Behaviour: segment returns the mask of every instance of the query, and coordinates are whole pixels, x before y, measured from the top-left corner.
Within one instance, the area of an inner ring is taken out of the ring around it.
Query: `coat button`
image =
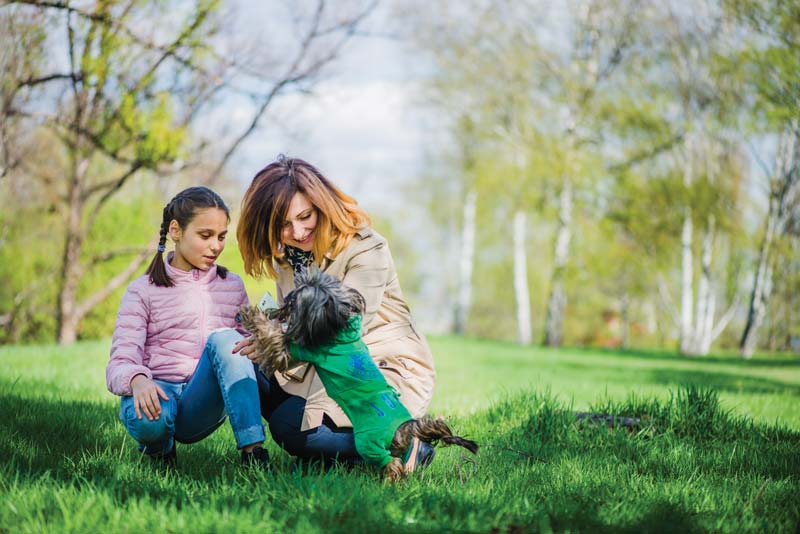
[[[387,362],[385,360],[381,360],[378,365],[380,366],[378,367],[385,367],[387,366]]]

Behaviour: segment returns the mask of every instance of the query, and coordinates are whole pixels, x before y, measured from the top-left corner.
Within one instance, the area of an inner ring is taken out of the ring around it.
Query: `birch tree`
[[[738,178],[733,166],[727,165],[723,173],[720,166],[728,157],[735,144],[726,130],[732,114],[720,89],[722,80],[714,77],[711,61],[723,46],[725,34],[721,16],[714,3],[697,3],[691,16],[678,10],[679,4],[666,4],[660,14],[666,21],[664,47],[666,63],[670,68],[671,79],[667,86],[676,96],[672,123],[683,139],[682,146],[671,152],[672,164],[680,174],[684,194],[678,206],[682,219],[680,231],[680,297],[677,311],[672,303],[664,277],[659,277],[659,289],[679,328],[680,353],[692,355],[706,355],[714,339],[718,337],[733,317],[738,305],[738,299],[728,303],[726,311],[717,317],[717,291],[712,264],[720,217],[727,214],[723,211],[717,211],[712,203],[722,198],[713,192],[728,191],[725,182]],[[700,234],[699,270],[696,266],[696,234]],[[707,194],[701,195],[704,186]]]
[[[516,301],[518,329],[518,342],[522,345],[529,345],[532,340],[530,313],[530,298],[527,279],[528,275],[525,232],[526,226],[526,217],[524,212],[518,211],[514,214],[513,234],[514,256],[514,285]]]
[[[740,343],[740,352],[743,357],[751,358],[757,343],[757,333],[765,317],[768,301],[772,291],[776,240],[786,232],[791,215],[800,203],[800,171],[800,128],[796,119],[787,125],[779,140],[773,174],[771,179],[767,214],[755,269],[746,323]]]
[[[461,242],[461,249],[459,253],[459,279],[458,292],[453,332],[457,334],[464,334],[472,301],[472,276],[475,252],[476,213],[477,193],[475,189],[471,189],[467,194],[463,206],[463,212]]]
[[[565,283],[565,271],[569,262],[576,188],[591,182],[588,173],[573,163],[581,159],[580,153],[586,151],[587,147],[601,142],[601,118],[595,113],[605,98],[610,81],[627,59],[635,32],[635,15],[641,6],[640,2],[604,2],[584,1],[571,6],[571,11],[577,15],[573,19],[568,45],[562,54],[540,54],[532,64],[539,67],[532,69],[534,76],[555,78],[554,82],[545,83],[543,89],[550,103],[560,109],[561,119],[552,135],[560,138],[564,148],[563,173],[554,177],[557,194],[557,219],[552,271],[547,302],[543,342],[549,346],[560,346],[563,342],[563,328],[567,299]],[[542,45],[531,42],[528,46],[543,49]],[[536,36],[528,28],[527,36]]]
[[[773,286],[775,263],[778,258],[777,242],[789,233],[790,223],[800,205],[800,89],[800,21],[796,3],[771,0],[752,2],[741,0],[728,0],[723,3],[729,15],[740,25],[738,29],[745,36],[729,66],[740,74],[738,89],[752,97],[753,106],[749,114],[752,132],[766,134],[776,141],[776,150],[771,164],[766,163],[764,154],[756,153],[756,159],[762,163],[763,175],[766,179],[767,207],[756,264],[754,269],[746,323],[740,341],[740,351],[743,357],[750,358],[757,346],[758,332],[764,320]]]
[[[611,106],[604,98],[604,91],[627,58],[632,40],[635,17],[639,2],[634,0],[611,2],[586,1],[571,3],[565,11],[575,15],[568,18],[557,46],[547,43],[548,35],[540,21],[551,15],[545,2],[471,2],[468,8],[460,5],[441,16],[442,6],[432,18],[460,21],[445,28],[437,25],[429,30],[424,45],[433,52],[439,66],[434,84],[439,92],[443,107],[468,113],[483,134],[480,138],[492,158],[505,158],[511,162],[498,162],[498,170],[519,169],[512,175],[504,174],[501,182],[490,180],[477,185],[481,203],[512,205],[512,213],[539,204],[536,199],[545,197],[551,199],[556,225],[544,334],[545,343],[554,346],[562,344],[567,295],[565,276],[569,264],[576,193],[590,188],[600,168],[589,154],[597,154],[602,135],[596,111],[600,101]]]

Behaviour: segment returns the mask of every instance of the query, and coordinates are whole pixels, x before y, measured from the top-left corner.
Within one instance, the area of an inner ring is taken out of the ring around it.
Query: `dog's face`
[[[284,306],[269,315],[285,323],[286,327],[285,335],[287,340],[307,348],[313,348],[331,342],[346,325],[353,315],[363,313],[365,304],[362,295],[356,290],[343,286],[338,279],[315,268],[305,269],[295,277],[295,289],[285,297]]]

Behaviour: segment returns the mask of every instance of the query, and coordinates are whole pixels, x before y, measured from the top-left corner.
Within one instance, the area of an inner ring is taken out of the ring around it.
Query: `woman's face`
[[[281,235],[282,243],[305,251],[311,251],[313,247],[314,237],[314,231],[316,227],[318,219],[317,210],[308,200],[304,194],[297,192],[292,198],[283,225]]]

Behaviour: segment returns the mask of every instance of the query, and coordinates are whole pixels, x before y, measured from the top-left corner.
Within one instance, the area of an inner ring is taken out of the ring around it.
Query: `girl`
[[[353,199],[339,190],[316,168],[302,159],[280,157],[255,176],[242,202],[242,214],[238,224],[237,237],[247,273],[256,276],[267,275],[275,279],[279,305],[294,287],[294,273],[311,264],[342,281],[344,285],[358,291],[366,300],[362,334],[370,355],[388,383],[400,393],[400,400],[414,418],[422,417],[430,403],[435,381],[434,362],[426,340],[415,328],[409,308],[403,296],[387,241],[370,227],[370,218]],[[267,377],[258,372],[263,412],[268,421],[273,438],[293,455],[305,458],[314,457],[358,459],[351,422],[339,405],[329,397],[312,364],[305,365]],[[415,439],[404,469],[410,471],[433,460],[433,447]],[[249,358],[256,358],[252,337],[241,341],[233,348]]]
[[[139,444],[140,451],[162,464],[176,466],[176,442],[193,443],[211,434],[228,417],[244,464],[267,467],[268,454],[261,446],[265,438],[259,407],[259,396],[254,367],[249,361],[232,354],[230,346],[242,337],[235,329],[237,308],[249,303],[241,278],[215,263],[225,246],[229,216],[229,209],[216,193],[205,187],[191,187],[179,193],[163,209],[158,250],[145,274],[132,282],[123,297],[117,317],[106,375],[108,390],[121,397],[120,417],[128,432]],[[163,258],[167,233],[175,243],[175,250]]]

